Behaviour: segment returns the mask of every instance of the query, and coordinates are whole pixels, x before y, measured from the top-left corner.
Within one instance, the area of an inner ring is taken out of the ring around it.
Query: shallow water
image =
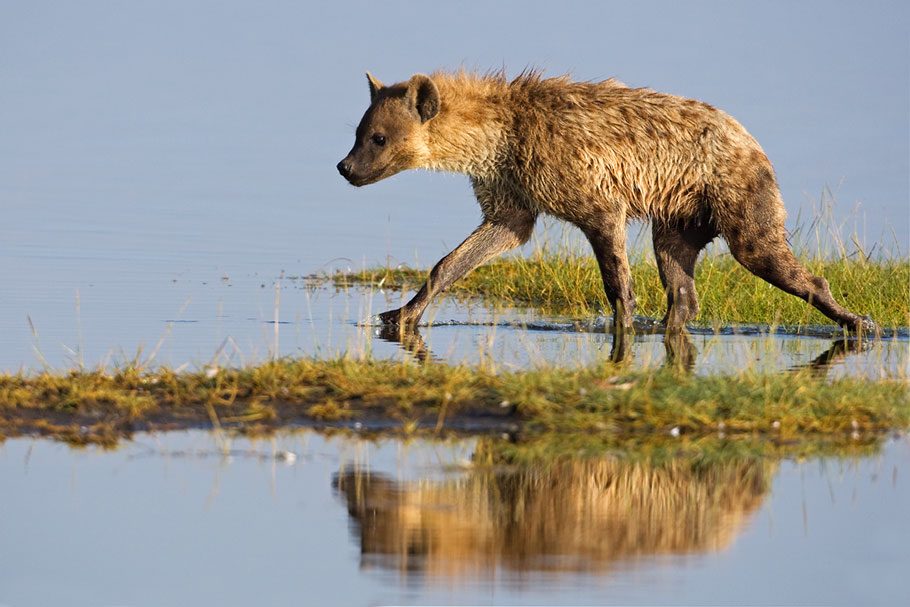
[[[907,468],[910,446],[906,438],[892,439],[867,455],[790,461],[740,455],[694,463],[679,456],[658,463],[611,456],[551,465],[501,465],[503,441],[489,437],[436,441],[365,440],[305,430],[281,434],[271,440],[220,442],[217,435],[198,431],[139,436],[114,451],[78,450],[44,440],[12,439],[0,446],[0,538],[0,605],[320,604],[483,603],[605,604],[906,604],[910,597],[904,578],[910,564]]]
[[[167,280],[167,298],[180,304],[170,311],[151,299],[124,313],[122,318],[97,317],[95,305],[108,306],[91,291],[80,296],[78,313],[60,319],[50,311],[61,302],[34,302],[35,312],[29,315],[37,332],[37,341],[26,320],[10,333],[19,335],[19,348],[0,348],[0,369],[78,366],[80,358],[87,366],[121,363],[132,358],[173,367],[197,368],[216,360],[223,365],[241,365],[264,361],[273,356],[344,356],[411,359],[426,358],[453,363],[483,364],[510,371],[542,364],[569,366],[588,364],[620,354],[634,366],[651,367],[682,363],[698,373],[728,373],[747,369],[776,372],[804,366],[824,367],[829,376],[906,377],[910,357],[910,333],[905,329],[887,333],[883,339],[862,344],[844,340],[833,328],[808,328],[798,335],[784,328],[771,333],[767,327],[743,326],[693,331],[687,340],[670,343],[650,319],[639,318],[638,333],[620,349],[606,330],[610,316],[579,318],[553,317],[528,308],[491,306],[481,301],[440,297],[432,305],[415,335],[401,341],[395,331],[383,330],[373,317],[379,312],[399,306],[413,294],[365,288],[340,289],[295,277],[273,278],[251,275],[216,277],[210,280],[186,277]]]
[[[384,331],[373,318],[378,312],[399,306],[414,293],[362,288],[341,289],[294,276],[273,278],[253,274],[228,276],[217,273],[207,278],[188,276],[169,279],[139,277],[134,291],[122,294],[137,305],[123,308],[121,317],[98,316],[97,309],[110,305],[94,291],[108,288],[97,284],[80,293],[78,309],[74,298],[72,316],[60,317],[53,312],[62,305],[57,300],[32,300],[33,313],[6,334],[19,336],[16,347],[0,348],[0,369],[66,368],[79,365],[116,364],[133,359],[177,367],[197,368],[217,359],[221,364],[240,365],[264,361],[274,356],[372,356],[378,358],[430,358],[451,363],[480,363],[508,371],[541,364],[584,365],[618,355],[613,336],[605,331],[610,317],[567,318],[550,316],[528,308],[491,306],[481,301],[440,297],[431,306],[412,340],[399,340],[395,331]],[[728,373],[748,368],[757,371],[784,371],[802,366],[824,366],[829,376],[906,377],[910,359],[910,334],[905,328],[858,348],[856,342],[846,342],[831,328],[805,328],[800,336],[785,328],[770,333],[767,327],[743,326],[694,331],[683,343],[668,343],[649,319],[639,319],[639,332],[625,345],[623,358],[635,366],[652,367],[681,362],[699,373]],[[147,299],[135,296],[156,283],[165,285],[165,291]],[[164,299],[174,302],[173,310],[162,304]],[[29,318],[37,331],[32,334]]]

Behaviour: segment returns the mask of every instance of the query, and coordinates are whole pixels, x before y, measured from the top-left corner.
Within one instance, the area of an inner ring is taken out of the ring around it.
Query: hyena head
[[[433,81],[428,76],[417,74],[407,82],[387,87],[367,73],[370,91],[371,103],[357,128],[354,147],[344,159],[338,163],[337,169],[352,185],[361,186],[373,183],[407,169],[424,166],[428,157],[427,138],[427,123],[438,114],[440,107],[439,91]]]

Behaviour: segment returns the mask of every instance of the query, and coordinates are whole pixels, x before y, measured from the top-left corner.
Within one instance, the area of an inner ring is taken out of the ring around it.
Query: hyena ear
[[[370,93],[370,97],[371,103],[375,101],[380,91],[384,86],[379,80],[375,78],[368,72],[366,72],[366,76],[368,81]]]
[[[440,107],[440,100],[438,88],[432,80],[426,75],[419,74],[412,76],[408,83],[407,92],[406,96],[411,110],[415,112],[419,117],[423,124],[434,117],[438,114]]]

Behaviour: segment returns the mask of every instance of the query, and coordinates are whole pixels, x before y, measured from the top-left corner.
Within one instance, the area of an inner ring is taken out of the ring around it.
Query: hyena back
[[[720,234],[737,260],[751,272],[779,288],[811,303],[829,318],[854,331],[871,331],[876,327],[869,318],[851,313],[835,301],[825,280],[806,271],[793,256],[786,239],[785,212],[771,164],[757,142],[735,119],[705,103],[643,89],[631,89],[615,81],[575,82],[566,77],[544,79],[534,71],[508,82],[503,76],[437,72],[386,87],[367,73],[372,101],[357,129],[354,148],[336,167],[352,185],[362,186],[414,167],[468,174],[485,218],[479,227],[460,245],[437,264],[416,296],[402,308],[379,315],[384,323],[415,325],[434,296],[484,262],[529,240],[537,216],[544,212],[577,225],[593,247],[616,327],[630,327],[635,303],[625,244],[626,223],[632,219],[651,220],[658,270],[667,295],[666,326],[678,330],[699,313],[693,273],[699,251]]]

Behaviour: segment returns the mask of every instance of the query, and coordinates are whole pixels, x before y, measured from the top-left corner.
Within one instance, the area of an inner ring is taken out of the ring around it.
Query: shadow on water
[[[575,571],[606,572],[620,561],[641,556],[715,552],[728,547],[763,502],[779,464],[761,457],[722,458],[712,462],[679,456],[660,461],[630,461],[612,457],[560,459],[515,465],[499,454],[495,441],[481,441],[473,459],[484,463],[466,474],[435,481],[403,481],[366,469],[349,467],[334,476],[333,487],[346,503],[356,541],[360,543],[362,566],[373,564],[409,575],[456,578],[492,576],[502,566],[512,571]]]
[[[824,376],[832,365],[851,355],[870,352],[876,340],[853,337],[834,340],[829,348],[806,364],[789,365],[788,370],[796,372],[803,370],[808,370],[817,375]],[[434,355],[422,335],[419,327],[409,327],[394,325],[381,325],[373,335],[385,342],[399,345],[401,350],[420,362],[443,362],[445,358]],[[688,372],[694,372],[699,353],[689,331],[676,332],[656,331],[654,326],[650,326],[652,331],[650,335],[661,334],[665,355],[663,365]],[[609,360],[616,363],[629,362],[633,356],[633,344],[636,337],[635,333],[619,331],[608,333],[611,339]],[[544,330],[560,330],[555,327]],[[504,325],[511,326],[511,322]]]
[[[409,327],[394,325],[382,325],[375,335],[385,342],[398,344],[403,350],[419,362],[442,362],[443,358],[433,355],[422,336],[418,327]],[[668,365],[674,364],[690,370],[694,367],[695,361],[698,351],[690,339],[684,334],[666,334],[664,341]],[[615,362],[622,362],[628,359],[632,352],[633,334],[621,331],[612,334],[611,348],[608,359]]]
[[[820,376],[824,376],[831,365],[846,358],[848,355],[862,353],[871,350],[874,342],[868,339],[841,339],[833,342],[830,348],[818,356],[809,363],[804,365],[796,365],[791,367],[791,370],[797,371],[803,369],[807,369]]]

